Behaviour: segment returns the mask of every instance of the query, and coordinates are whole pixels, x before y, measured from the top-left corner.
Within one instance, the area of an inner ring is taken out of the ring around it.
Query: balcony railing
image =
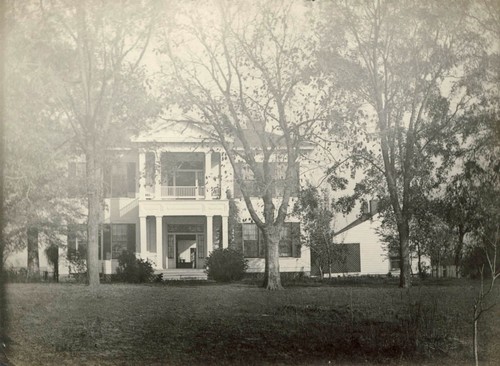
[[[203,198],[205,195],[205,186],[161,186],[161,194],[162,198]]]

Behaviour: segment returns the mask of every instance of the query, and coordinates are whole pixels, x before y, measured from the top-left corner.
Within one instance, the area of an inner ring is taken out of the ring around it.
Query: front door
[[[176,268],[196,268],[196,254],[197,246],[196,235],[176,235],[176,239],[177,243],[176,248]]]

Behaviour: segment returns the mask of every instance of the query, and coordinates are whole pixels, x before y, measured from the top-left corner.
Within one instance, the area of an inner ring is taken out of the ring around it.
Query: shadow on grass
[[[447,356],[447,351],[428,353],[429,347],[446,350],[453,346],[448,338],[426,332],[413,319],[403,316],[396,320],[387,320],[363,319],[363,314],[357,314],[347,306],[339,309],[325,307],[284,305],[271,314],[226,314],[203,319],[186,316],[182,325],[172,332],[172,325],[175,321],[167,316],[148,326],[149,332],[143,335],[143,347],[162,359],[174,364],[232,365],[237,364],[251,365],[272,364],[311,364],[328,362],[393,364],[405,360],[413,362],[419,360],[423,361]],[[159,324],[169,325],[171,332],[163,332]],[[150,331],[156,328],[161,334]]]

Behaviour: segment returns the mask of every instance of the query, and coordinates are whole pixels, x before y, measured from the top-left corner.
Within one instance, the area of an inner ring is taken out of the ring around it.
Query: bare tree
[[[12,14],[20,18],[19,23],[23,25],[17,32],[24,32],[25,44],[21,45],[29,51],[24,55],[29,61],[33,77],[41,81],[43,105],[38,112],[51,117],[55,123],[60,123],[75,144],[74,154],[84,154],[86,161],[86,196],[88,207],[88,245],[87,256],[88,282],[91,287],[99,284],[98,254],[98,228],[100,213],[103,207],[102,171],[104,159],[111,148],[123,143],[132,134],[137,132],[142,123],[157,110],[148,98],[144,81],[146,75],[141,62],[150,40],[157,13],[154,2],[145,3],[128,1],[118,3],[87,0],[77,2],[58,0],[23,3],[12,3]]]
[[[297,164],[312,126],[322,120],[323,116],[320,106],[324,94],[313,82],[310,65],[310,43],[306,42],[303,22],[294,18],[294,4],[285,1],[279,3],[257,2],[252,3],[215,1],[201,11],[194,11],[192,7],[184,14],[178,17],[176,28],[170,30],[164,43],[164,51],[173,68],[164,74],[169,82],[165,93],[186,112],[184,120],[205,130],[212,140],[221,144],[234,170],[235,178],[252,219],[263,234],[265,245],[265,287],[270,290],[281,289],[278,246],[280,231],[289,210],[289,202],[297,184]],[[242,162],[253,179],[252,184],[238,167]],[[273,168],[278,161],[282,167],[282,176],[276,175]],[[259,196],[263,209],[261,213],[252,196]]]
[[[336,1],[325,7],[323,12],[325,20],[319,28],[323,39],[323,65],[340,80],[343,89],[357,97],[358,109],[352,118],[352,135],[357,136],[359,143],[353,143],[352,156],[355,165],[365,167],[368,180],[365,185],[384,182],[384,194],[388,195],[399,235],[400,287],[410,286],[409,239],[414,196],[420,194],[416,182],[421,177],[431,176],[457,145],[457,125],[466,110],[472,106],[476,100],[472,94],[476,84],[467,84],[467,72],[474,70],[488,43],[464,21],[468,4],[444,4],[433,1],[413,2],[409,1],[395,2],[378,0],[373,2],[355,1]],[[435,159],[439,155],[442,159]]]

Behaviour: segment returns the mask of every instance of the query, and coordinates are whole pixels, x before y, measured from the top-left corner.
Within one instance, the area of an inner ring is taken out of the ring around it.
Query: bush
[[[208,276],[208,279],[214,280],[218,282],[228,282],[240,280],[244,277],[247,266],[248,268],[247,262],[241,252],[233,249],[226,248],[224,249],[217,249],[213,251],[207,259],[207,268],[206,272]]]
[[[151,282],[155,279],[153,265],[149,260],[137,259],[134,253],[129,251],[123,251],[118,259],[119,263],[117,270],[117,275],[116,277],[118,281],[126,282],[131,283],[138,283]]]

